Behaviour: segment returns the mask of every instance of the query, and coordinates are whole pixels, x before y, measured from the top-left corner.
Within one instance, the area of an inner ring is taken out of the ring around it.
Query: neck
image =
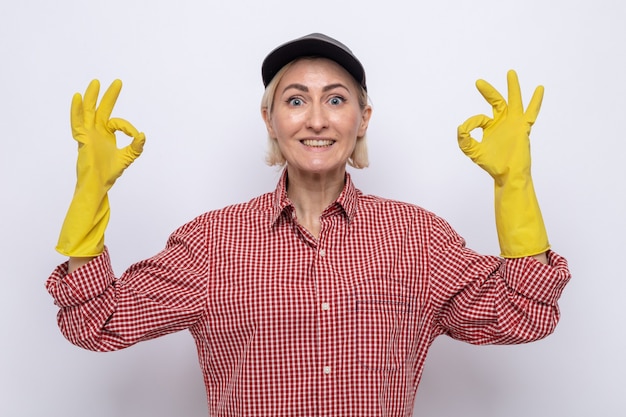
[[[287,169],[287,195],[294,205],[298,222],[308,230],[316,237],[319,235],[320,226],[319,219],[322,213],[329,205],[335,201],[344,188],[345,182],[345,169],[342,170],[332,175],[321,175],[313,174],[301,175],[298,171]]]

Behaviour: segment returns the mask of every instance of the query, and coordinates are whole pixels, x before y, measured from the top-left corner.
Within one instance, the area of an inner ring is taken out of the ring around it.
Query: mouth
[[[319,148],[328,147],[332,146],[335,142],[334,140],[324,139],[306,139],[299,141],[304,145],[310,147],[314,147]]]

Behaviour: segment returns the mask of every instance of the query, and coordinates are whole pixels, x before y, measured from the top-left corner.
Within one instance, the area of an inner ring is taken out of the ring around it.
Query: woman
[[[79,145],[77,188],[56,248],[71,259],[56,269],[46,283],[59,308],[59,326],[70,342],[95,351],[112,350],[187,328],[196,341],[211,416],[291,416],[302,415],[409,416],[429,345],[441,333],[475,344],[528,342],[551,334],[559,318],[557,301],[570,276],[565,259],[550,250],[530,177],[528,134],[540,108],[542,88],[538,90],[524,113],[515,73],[509,72],[509,104],[488,83],[478,82],[478,89],[494,107],[494,119],[475,115],[459,127],[459,143],[463,151],[494,177],[496,196],[496,220],[503,257],[483,256],[471,251],[444,220],[417,206],[362,194],[352,182],[345,166],[367,167],[365,136],[372,111],[368,104],[365,72],[348,47],[322,34],[312,34],[281,45],[269,54],[261,69],[266,90],[261,107],[270,142],[269,163],[286,165],[276,190],[244,203],[204,214],[173,232],[164,251],[131,267],[116,280],[102,239],[108,218],[107,190],[141,151],[145,137],[123,119],[108,119],[122,84],[114,81],[97,108],[98,84],[93,81],[83,97],[75,95],[72,105],[72,128]],[[127,148],[117,150],[113,131],[120,129],[135,139]],[[469,132],[479,126],[485,131],[481,143],[471,139]]]

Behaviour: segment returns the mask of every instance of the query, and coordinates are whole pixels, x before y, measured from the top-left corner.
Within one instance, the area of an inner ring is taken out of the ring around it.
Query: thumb
[[[118,118],[113,118],[109,120],[107,127],[112,131],[121,131],[128,136],[133,138],[132,142],[122,150],[133,160],[136,158],[142,153],[145,142],[145,135],[143,132],[139,132],[131,123],[124,119]]]
[[[137,157],[142,153],[145,142],[145,135],[142,131],[141,133],[134,137],[132,142],[131,143],[128,147],[131,151],[137,155],[134,157]]]
[[[470,158],[474,159],[480,146],[480,142],[476,141],[471,135],[471,131],[477,128],[484,128],[492,119],[485,115],[477,115],[469,118],[457,128],[457,138],[460,149]]]

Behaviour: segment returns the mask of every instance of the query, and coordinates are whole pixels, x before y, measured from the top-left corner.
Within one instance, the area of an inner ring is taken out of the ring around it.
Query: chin
[[[341,164],[337,165],[319,165],[311,166],[305,169],[306,172],[313,174],[317,174],[321,175],[328,174],[330,175],[345,172],[346,164]]]

